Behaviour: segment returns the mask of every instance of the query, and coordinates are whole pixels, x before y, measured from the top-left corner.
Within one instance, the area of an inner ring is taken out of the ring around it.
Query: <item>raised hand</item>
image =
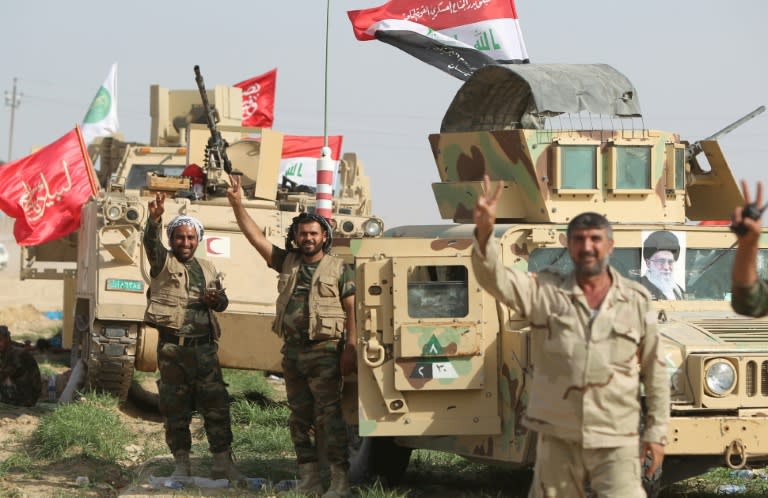
[[[239,205],[241,203],[242,199],[241,187],[242,177],[241,175],[230,175],[230,181],[231,185],[227,190],[227,196],[231,206]]]
[[[149,214],[151,219],[156,222],[160,221],[164,212],[164,207],[165,193],[161,192],[157,192],[156,195],[155,200],[148,202]]]
[[[746,181],[742,179],[741,183],[743,194],[745,201],[745,205],[736,207],[732,215],[731,224],[732,229],[740,239],[745,238],[756,241],[760,237],[761,226],[760,217],[763,204],[763,187],[762,182],[757,182],[756,193],[757,198],[752,202],[749,189]]]
[[[502,192],[503,184],[500,180],[495,188],[492,192],[490,177],[486,174],[483,179],[483,193],[478,198],[475,205],[473,215],[474,221],[476,225],[476,234],[480,247],[484,248],[493,231],[494,226],[496,219],[496,212],[497,204]]]

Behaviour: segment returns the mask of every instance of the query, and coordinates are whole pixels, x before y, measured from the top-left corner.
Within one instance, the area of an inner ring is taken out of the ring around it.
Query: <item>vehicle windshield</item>
[[[731,300],[731,274],[736,248],[698,248],[686,247],[684,255],[679,255],[676,261],[673,256],[664,257],[654,256],[643,261],[643,250],[639,248],[615,248],[610,260],[611,265],[626,277],[639,282],[647,287],[655,299],[714,300]],[[573,268],[573,264],[566,248],[540,248],[533,251],[530,257],[528,271],[536,272],[549,268],[562,273],[569,273]],[[665,292],[663,284],[659,283],[651,277],[657,265],[668,268],[671,274],[676,265],[680,270],[674,270],[680,277],[670,277],[670,286]],[[768,250],[760,249],[758,271],[760,278],[768,278]]]
[[[131,168],[130,172],[126,180],[126,189],[141,189],[147,187],[147,173],[154,173],[160,176],[180,176],[185,168],[183,165],[169,165],[147,164],[149,165],[133,164]]]

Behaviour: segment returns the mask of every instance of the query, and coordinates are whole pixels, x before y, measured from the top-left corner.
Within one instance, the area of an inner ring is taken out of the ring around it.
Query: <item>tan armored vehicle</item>
[[[147,204],[159,190],[168,193],[164,223],[180,213],[198,217],[206,229],[196,255],[213,260],[222,277],[231,304],[219,318],[224,331],[218,351],[222,367],[279,371],[280,339],[271,332],[277,288],[277,273],[268,268],[240,232],[225,194],[229,176],[210,161],[207,145],[211,133],[202,120],[201,97],[197,90],[170,90],[153,85],[151,89],[152,136],[150,144],[126,143],[109,137],[93,148],[102,190],[98,197],[83,207],[80,231],[50,244],[27,248],[21,278],[63,278],[65,291],[63,338],[64,347],[72,346],[73,362],[81,358],[87,367],[87,384],[126,398],[134,370],[155,371],[157,331],[143,324],[150,268],[141,242],[147,215]],[[315,194],[278,186],[283,134],[269,129],[241,128],[241,89],[219,86],[207,93],[209,102],[217,109],[220,118],[217,128],[228,145],[226,150],[233,167],[244,175],[245,206],[275,245],[283,246],[292,219],[300,212],[314,210]],[[342,156],[333,202],[334,243],[338,253],[348,254],[350,238],[379,236],[383,230],[383,221],[371,215],[370,183],[354,153]],[[182,175],[189,164],[198,164],[205,178]]]
[[[441,133],[429,137],[441,181],[432,187],[442,217],[456,223],[442,226],[407,226],[389,229],[382,239],[353,241],[357,282],[359,350],[357,396],[349,395],[345,414],[357,424],[361,439],[353,468],[357,478],[366,472],[395,480],[406,469],[411,449],[420,448],[450,452],[475,460],[525,467],[533,463],[535,437],[519,422],[527,404],[530,369],[529,330],[518,315],[481,290],[471,268],[472,208],[483,187],[483,173],[503,183],[496,235],[500,238],[505,265],[532,273],[551,266],[567,272],[572,264],[566,250],[565,228],[571,217],[588,210],[605,214],[614,225],[615,249],[610,262],[626,276],[639,281],[649,276],[643,242],[658,231],[678,240],[677,256],[665,263],[674,267],[674,285],[654,303],[663,336],[671,387],[671,422],[663,476],[670,481],[703,472],[712,464],[738,468],[768,455],[768,321],[737,316],[730,308],[730,275],[736,238],[725,224],[699,224],[703,220],[726,220],[743,198],[715,137],[690,144],[673,132],[648,129],[642,120],[636,91],[625,77],[607,65],[533,65],[489,66],[478,71],[459,89],[442,122]],[[759,109],[722,132],[760,113]],[[768,236],[762,251],[768,257]]]

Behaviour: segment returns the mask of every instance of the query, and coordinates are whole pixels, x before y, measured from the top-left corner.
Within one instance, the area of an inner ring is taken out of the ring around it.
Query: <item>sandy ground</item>
[[[119,467],[106,465],[78,458],[69,459],[46,466],[41,472],[14,471],[4,474],[2,465],[10,457],[24,453],[24,443],[37,427],[40,417],[55,410],[55,404],[42,400],[34,408],[23,408],[0,404],[0,496],[29,497],[74,496],[155,496],[170,495],[169,490],[154,491],[144,486],[153,466],[169,464],[172,459],[170,454],[157,457],[145,462],[140,460],[142,441],[137,440],[127,451],[129,460],[123,464],[134,469],[141,477],[137,480],[121,474]],[[19,280],[19,248],[11,241],[0,238],[11,254],[9,267],[0,271],[0,323],[8,326],[15,341],[30,339],[33,345],[37,337],[49,337],[61,327],[61,320],[49,318],[45,312],[62,311],[62,282],[53,280]],[[137,437],[163,441],[162,419],[156,414],[142,412],[128,404],[121,410],[120,417]],[[68,363],[69,352],[62,352],[57,355],[53,353],[35,353],[40,365],[50,365],[47,361]],[[85,486],[78,485],[78,477],[88,477],[89,483]],[[196,496],[218,493],[196,490]],[[192,430],[201,430],[199,422],[194,420]],[[68,368],[53,366],[58,373],[64,373]]]

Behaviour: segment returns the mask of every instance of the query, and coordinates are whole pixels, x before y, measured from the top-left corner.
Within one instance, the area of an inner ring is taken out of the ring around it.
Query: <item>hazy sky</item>
[[[129,141],[146,141],[150,137],[149,86],[154,83],[172,89],[195,89],[193,65],[200,64],[207,85],[232,84],[278,67],[275,129],[288,134],[323,134],[323,94],[326,4],[324,0],[234,0],[215,2],[164,0],[127,2],[38,0],[5,2],[0,40],[4,52],[0,70],[0,88],[10,96],[14,77],[18,78],[17,90],[23,94],[15,114],[13,159],[28,154],[32,147],[53,141],[79,123],[113,62],[118,62],[118,97],[120,130]],[[518,0],[516,6],[532,63],[608,63],[627,76],[637,89],[646,127],[677,132],[689,141],[704,138],[760,105],[767,104],[768,74],[765,51],[768,47],[768,2],[761,0],[714,1],[710,0],[649,0],[632,2],[611,0]],[[372,180],[374,212],[390,227],[405,224],[441,223],[430,185],[439,179],[427,141],[428,134],[438,132],[445,111],[462,82],[390,46],[377,41],[360,42],[355,39],[345,11],[380,5],[381,0],[331,0],[328,117],[329,134],[343,134],[345,152],[356,152]],[[768,112],[720,141],[737,178],[768,180]],[[6,103],[0,116],[0,158],[7,161],[11,109]]]

